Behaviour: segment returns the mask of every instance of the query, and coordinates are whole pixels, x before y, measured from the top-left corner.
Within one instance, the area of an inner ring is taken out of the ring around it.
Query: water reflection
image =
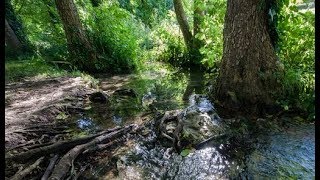
[[[190,95],[192,95],[192,93],[198,94],[202,94],[204,89],[204,72],[200,67],[196,66],[191,66],[193,67],[190,67],[189,71],[186,71],[185,74],[188,74],[189,80],[188,79],[188,84],[184,92],[183,96],[183,100],[187,101],[188,100]]]

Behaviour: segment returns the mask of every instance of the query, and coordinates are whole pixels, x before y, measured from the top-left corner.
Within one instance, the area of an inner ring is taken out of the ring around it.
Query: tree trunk
[[[189,52],[192,50],[192,41],[193,37],[191,32],[190,29],[187,19],[186,15],[183,8],[182,1],[180,0],[173,0],[175,13],[177,18],[178,23],[183,34],[183,37],[186,44],[187,48]]]
[[[76,7],[73,0],[55,0],[56,6],[59,14],[62,21],[64,31],[66,35],[68,48],[71,55],[71,57],[75,64],[79,66],[83,69],[89,71],[94,69],[94,63],[97,57],[94,49],[88,40],[88,39],[82,26]]]
[[[11,3],[11,0],[5,0],[5,41],[9,48],[9,49],[13,50],[14,55],[18,55],[18,54],[15,50],[19,49],[20,52],[25,51],[23,52],[27,52],[31,50],[31,45],[24,30],[23,24],[22,24],[21,20],[16,14]]]
[[[9,47],[11,51],[16,51],[16,52],[21,50],[22,46],[22,45],[20,41],[10,26],[6,19],[5,20],[5,41],[8,46]]]
[[[265,4],[264,0],[228,0],[227,5],[227,13],[225,19],[223,55],[220,70],[219,76],[217,80],[216,92],[215,95],[217,100],[227,109],[235,109],[243,111],[247,114],[249,113],[258,114],[267,105],[273,104],[273,100],[271,94],[275,89],[276,85],[274,74],[277,69],[277,58],[270,39],[267,28],[267,12],[264,5]]]

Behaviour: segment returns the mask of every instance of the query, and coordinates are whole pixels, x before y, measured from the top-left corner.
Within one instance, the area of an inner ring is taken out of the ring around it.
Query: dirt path
[[[53,110],[55,105],[59,104],[64,99],[68,97],[79,97],[93,90],[79,77],[75,78],[64,77],[62,78],[53,78],[36,81],[26,81],[9,84],[6,84],[5,89],[5,142],[6,149],[18,144],[26,142],[26,137],[22,134],[16,132],[23,129],[26,126],[37,124],[50,123],[54,121],[56,114]]]

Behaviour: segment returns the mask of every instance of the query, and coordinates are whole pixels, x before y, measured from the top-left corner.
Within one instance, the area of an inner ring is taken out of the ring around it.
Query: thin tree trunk
[[[217,81],[216,98],[228,109],[238,109],[255,114],[259,113],[263,106],[274,103],[271,94],[275,89],[276,85],[274,75],[277,69],[277,59],[267,29],[267,16],[263,0],[228,0],[227,5],[227,13],[225,19],[223,56],[220,69],[220,73]]]
[[[181,0],[173,0],[175,13],[177,18],[178,23],[183,34],[184,40],[188,49],[188,51],[192,50],[192,41],[193,37],[191,32],[190,29],[185,12],[184,11],[183,6]]]
[[[68,48],[71,55],[72,59],[76,61],[75,63],[80,66],[86,70],[92,70],[94,64],[93,62],[97,59],[96,53],[89,41],[82,26],[78,13],[77,9],[73,1],[74,0],[55,0],[56,6],[59,14],[62,21],[67,40]]]
[[[5,41],[8,46],[11,49],[9,50],[16,51],[20,51],[22,47],[22,45],[20,41],[14,32],[9,24],[5,18]]]
[[[14,55],[15,55],[19,54],[15,51],[19,49],[20,53],[21,52],[25,51],[26,52],[30,50],[31,45],[28,39],[26,34],[22,23],[20,19],[16,14],[12,5],[11,0],[5,0],[5,41],[9,48],[13,48]]]

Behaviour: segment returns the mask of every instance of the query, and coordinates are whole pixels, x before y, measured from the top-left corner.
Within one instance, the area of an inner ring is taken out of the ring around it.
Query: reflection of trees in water
[[[191,66],[188,70],[183,73],[190,75],[189,76],[188,84],[185,91],[183,95],[183,100],[188,100],[189,96],[194,92],[197,94],[202,94],[204,89],[204,70],[203,70],[198,66]]]

